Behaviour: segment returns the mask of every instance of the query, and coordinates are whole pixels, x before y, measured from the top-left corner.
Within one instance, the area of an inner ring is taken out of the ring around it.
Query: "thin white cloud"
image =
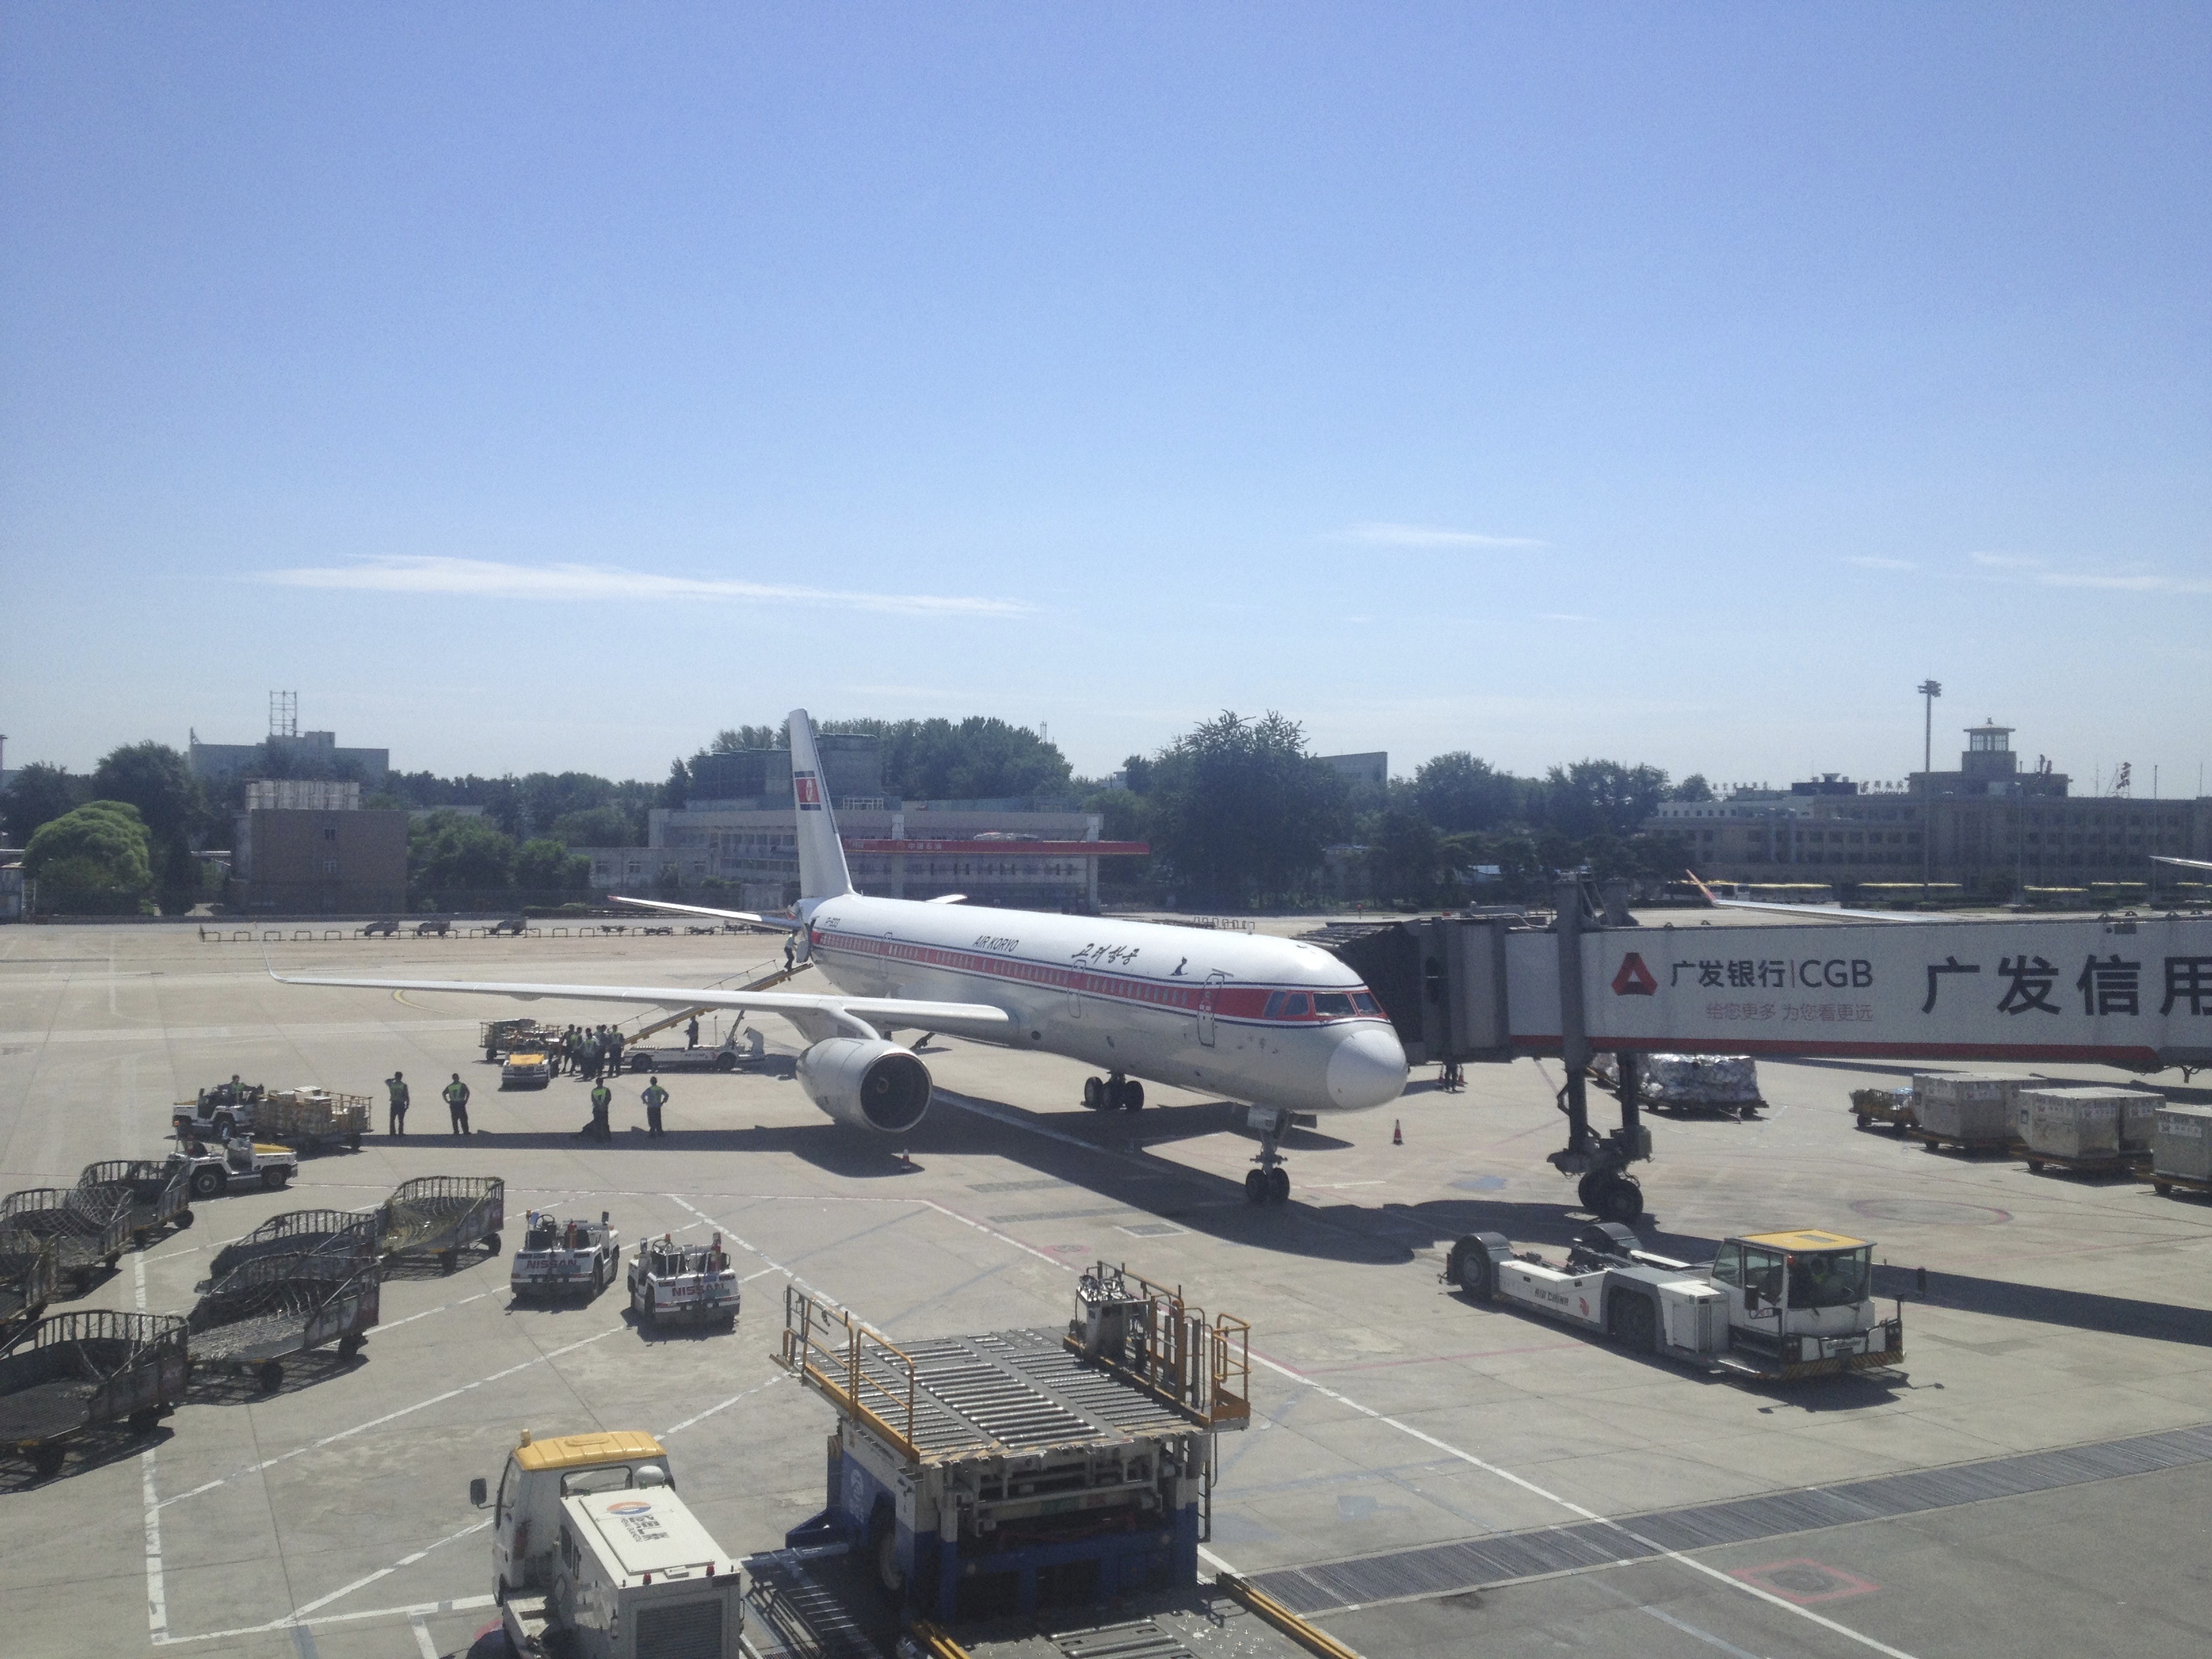
[[[714,578],[695,578],[574,563],[529,566],[500,562],[432,556],[385,556],[344,566],[298,568],[263,572],[258,580],[295,587],[479,598],[489,597],[562,601],[669,600],[732,600],[908,614],[948,616],[1008,617],[1031,614],[1036,607],[1022,601],[981,597],[865,592]]]
[[[1352,526],[1343,533],[1346,538],[1372,545],[1424,549],[1499,550],[1547,548],[1550,544],[1537,538],[1495,535],[1454,529],[1393,522],[1370,522]]]
[[[1912,562],[1892,557],[1875,556],[1854,556],[1846,557],[1842,561],[1847,564],[1867,569],[1889,571],[1911,571],[1917,568]]]
[[[2040,574],[2035,579],[2039,585],[2062,588],[2186,594],[2212,593],[2212,580],[2178,579],[2154,574],[2106,574],[2051,572]]]
[[[1998,553],[1978,551],[1970,554],[1969,558],[1973,563],[1987,568],[2030,570],[2042,568],[2047,562],[2034,556]]]

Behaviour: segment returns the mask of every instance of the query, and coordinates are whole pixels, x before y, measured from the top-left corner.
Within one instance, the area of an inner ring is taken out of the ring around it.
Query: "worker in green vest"
[[[404,1135],[405,1117],[410,1106],[410,1091],[401,1072],[396,1071],[386,1081],[389,1097],[388,1133],[393,1136]]]
[[[465,1136],[471,1133],[466,1110],[471,1091],[456,1073],[452,1074],[452,1080],[441,1092],[449,1109],[453,1133],[458,1136]]]
[[[612,1139],[609,1118],[612,1095],[603,1081],[595,1081],[590,1094],[592,1116],[589,1123],[580,1133],[605,1141]]]
[[[657,1138],[664,1135],[662,1109],[668,1098],[668,1093],[659,1084],[655,1075],[640,1096],[647,1109],[648,1136]]]

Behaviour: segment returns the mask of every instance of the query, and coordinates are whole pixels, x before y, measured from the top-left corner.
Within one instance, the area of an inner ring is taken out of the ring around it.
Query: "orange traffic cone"
[[[1403,1140],[1401,1121],[1394,1120],[1394,1127],[1392,1142],[1393,1146],[1402,1146]]]

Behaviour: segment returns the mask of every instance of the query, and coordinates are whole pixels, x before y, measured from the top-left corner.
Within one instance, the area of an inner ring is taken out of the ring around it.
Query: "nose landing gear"
[[[1255,1205],[1280,1204],[1288,1201],[1291,1182],[1279,1151],[1280,1136],[1292,1123],[1291,1114],[1275,1109],[1248,1106],[1245,1109],[1246,1125],[1259,1134],[1261,1148],[1252,1161],[1258,1166],[1247,1173],[1244,1182],[1248,1202]]]

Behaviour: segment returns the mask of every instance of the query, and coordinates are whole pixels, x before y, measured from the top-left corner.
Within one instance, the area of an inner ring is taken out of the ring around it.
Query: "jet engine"
[[[797,1078],[809,1097],[833,1120],[850,1127],[892,1133],[908,1132],[921,1121],[932,1098],[933,1082],[926,1065],[910,1052],[888,1041],[837,1036],[815,1043],[800,1054]]]

